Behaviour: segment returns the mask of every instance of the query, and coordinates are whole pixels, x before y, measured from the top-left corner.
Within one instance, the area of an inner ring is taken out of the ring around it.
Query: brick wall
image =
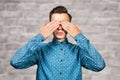
[[[24,45],[27,41],[38,33],[39,33],[39,29],[41,26],[43,22],[48,22],[48,15],[50,10],[54,7],[58,5],[61,5],[66,6],[73,17],[73,19],[72,23],[78,24],[83,30],[83,33],[99,51],[104,58],[106,62],[107,66],[106,67],[103,71],[99,72],[94,72],[84,69],[83,70],[83,80],[120,80],[120,64],[119,60],[120,56],[119,49],[120,51],[120,0],[0,0],[0,80],[35,80],[36,66],[23,70],[17,70],[10,66],[9,62],[11,57],[13,56],[17,49],[18,49]],[[74,40],[71,38],[69,38],[70,41],[74,43]],[[46,40],[46,41],[50,41],[51,37]]]

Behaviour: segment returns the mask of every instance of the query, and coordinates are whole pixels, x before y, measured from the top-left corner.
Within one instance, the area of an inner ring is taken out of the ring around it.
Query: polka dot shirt
[[[36,80],[82,80],[82,72],[81,67],[83,67],[90,70],[95,71],[97,72],[102,70],[105,66],[105,63],[102,57],[99,53],[93,46],[89,41],[84,35],[80,33],[74,37],[74,41],[75,40],[77,44],[74,44],[70,43],[66,38],[64,41],[60,42],[55,39],[54,38],[51,42],[45,43],[42,42],[46,39],[40,34],[36,35],[35,37],[29,40],[27,44],[26,44],[16,52],[14,56],[12,58],[10,62],[13,67],[18,69],[22,69],[27,68],[34,65],[38,65],[37,70]]]

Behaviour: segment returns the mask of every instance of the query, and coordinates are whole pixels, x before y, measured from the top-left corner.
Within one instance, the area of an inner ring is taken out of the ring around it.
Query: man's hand
[[[40,29],[40,34],[41,34],[46,38],[50,36],[54,31],[54,30],[58,28],[60,23],[59,21],[53,21],[47,24],[44,23]]]
[[[73,24],[67,21],[62,21],[61,23],[64,30],[66,30],[73,38],[78,34],[82,32],[82,31],[79,27],[79,26]]]

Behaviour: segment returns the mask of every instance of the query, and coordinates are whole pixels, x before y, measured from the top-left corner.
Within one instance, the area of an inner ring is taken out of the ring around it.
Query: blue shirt
[[[36,80],[82,80],[82,71],[81,67],[83,67],[90,70],[95,71],[97,72],[102,70],[105,66],[105,63],[103,59],[97,50],[93,47],[89,41],[84,35],[80,33],[74,37],[74,40],[78,43],[76,44],[69,43],[67,39],[63,40],[65,41],[60,42],[55,39],[54,38],[51,42],[45,43],[42,42],[46,39],[40,34],[36,35],[35,37],[28,41],[28,43],[18,50],[14,56],[12,58],[10,62],[13,67],[18,69],[22,69],[27,68],[36,64],[37,64],[37,71]]]

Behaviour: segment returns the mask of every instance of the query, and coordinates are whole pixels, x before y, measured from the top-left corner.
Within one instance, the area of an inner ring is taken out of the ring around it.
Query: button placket
[[[64,47],[61,43],[60,48],[60,59],[59,57],[60,69],[59,74],[61,77],[63,73],[62,72],[63,67],[62,69],[63,63],[64,59],[63,61],[64,57]]]
[[[60,63],[64,62],[63,61],[64,53],[64,48],[62,44],[60,47],[60,56],[61,54],[60,59]]]

